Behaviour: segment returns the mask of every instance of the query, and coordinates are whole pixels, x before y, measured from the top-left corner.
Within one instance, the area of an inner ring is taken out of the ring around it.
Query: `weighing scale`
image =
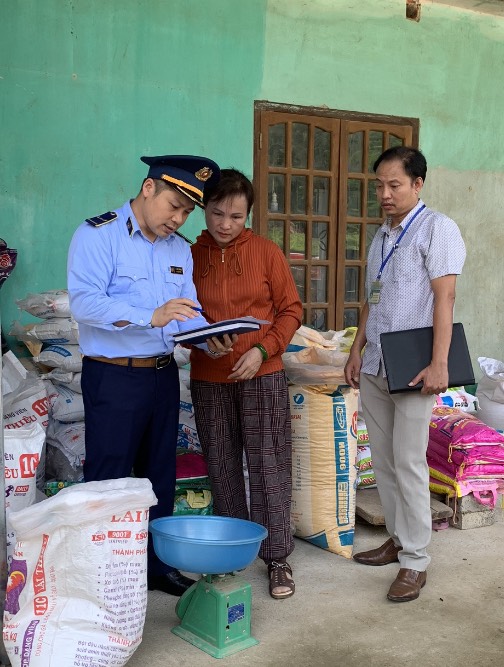
[[[251,636],[251,585],[240,576],[233,573],[246,567],[257,557],[261,542],[267,535],[267,529],[256,523],[240,519],[212,516],[190,515],[157,518],[149,526],[156,554],[165,563],[180,570],[200,574],[201,578],[182,595],[176,606],[176,612],[181,622],[171,632],[216,658],[222,658],[257,644],[257,640]]]

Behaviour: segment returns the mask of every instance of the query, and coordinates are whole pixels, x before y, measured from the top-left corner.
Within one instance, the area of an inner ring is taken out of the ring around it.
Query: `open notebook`
[[[175,343],[185,343],[196,344],[205,342],[209,338],[216,336],[238,334],[245,333],[257,330],[264,324],[268,324],[271,322],[264,320],[260,320],[249,316],[246,317],[224,320],[188,331],[178,333],[173,335]]]
[[[433,327],[420,328],[380,334],[382,354],[390,393],[394,393],[421,390],[423,382],[411,387],[407,384],[424,368],[430,364],[432,356],[433,332]],[[454,323],[448,361],[449,387],[456,387],[473,384],[475,379],[464,330],[462,323]]]

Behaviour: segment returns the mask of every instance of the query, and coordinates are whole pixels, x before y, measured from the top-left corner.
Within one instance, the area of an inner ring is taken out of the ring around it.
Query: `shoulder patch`
[[[178,231],[174,233],[185,241],[190,245],[194,244],[193,243],[192,241],[183,235],[179,232]]]
[[[101,215],[89,218],[86,219],[86,222],[94,227],[99,227],[103,225],[107,224],[117,219],[117,213],[113,212],[108,212]]]

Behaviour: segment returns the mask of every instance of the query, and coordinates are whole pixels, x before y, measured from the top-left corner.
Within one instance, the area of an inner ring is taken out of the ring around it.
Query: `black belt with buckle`
[[[89,356],[88,358],[97,361],[114,365],[135,367],[154,368],[158,370],[165,368],[170,364],[173,358],[173,352],[159,357],[137,358],[120,357],[114,358]]]

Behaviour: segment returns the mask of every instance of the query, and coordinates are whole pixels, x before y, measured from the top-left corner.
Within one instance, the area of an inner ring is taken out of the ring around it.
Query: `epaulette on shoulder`
[[[86,219],[86,222],[94,227],[99,227],[103,225],[107,224],[117,219],[118,216],[116,212],[110,211],[101,215],[89,218]]]
[[[193,243],[192,241],[179,232],[178,231],[174,233],[185,241],[190,245],[194,244]]]

